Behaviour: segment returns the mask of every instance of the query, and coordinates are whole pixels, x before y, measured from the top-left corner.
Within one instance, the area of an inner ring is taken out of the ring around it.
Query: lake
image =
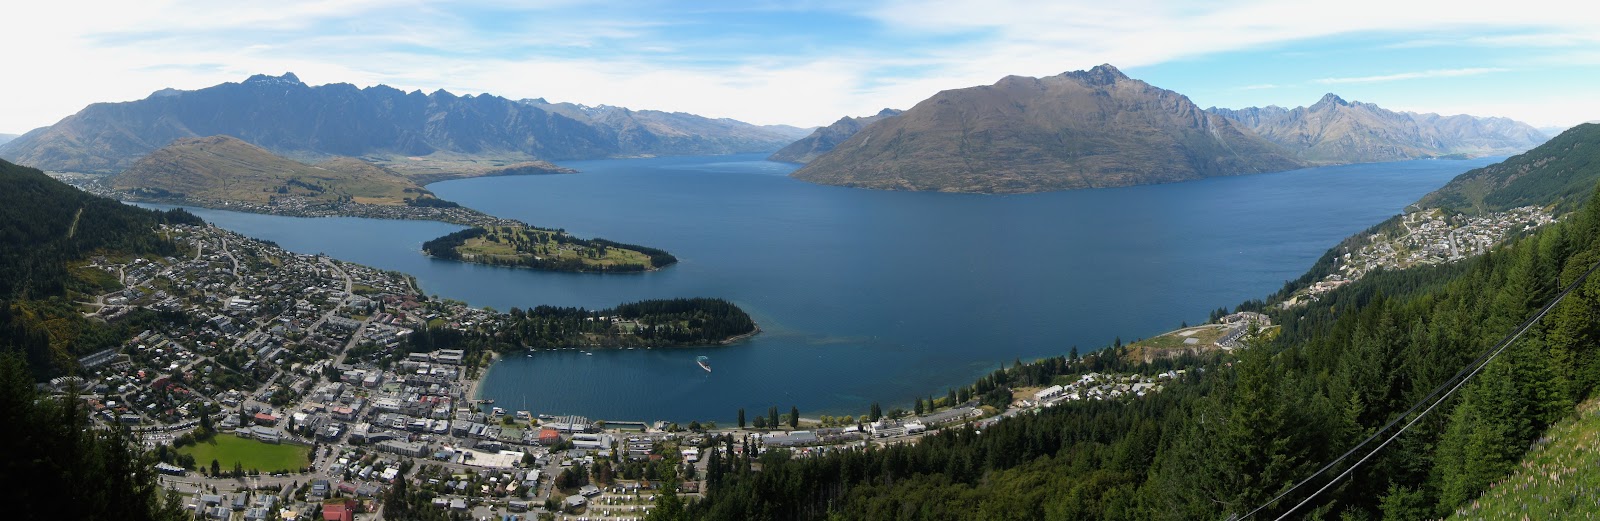
[[[1003,196],[862,190],[809,184],[785,177],[795,166],[763,161],[757,155],[566,162],[581,174],[467,179],[430,185],[440,197],[495,215],[569,232],[665,249],[680,258],[679,264],[648,274],[572,274],[479,266],[422,257],[420,243],[460,228],[442,223],[343,218],[293,218],[195,209],[207,221],[287,248],[414,274],[427,293],[503,310],[543,304],[600,308],[642,299],[703,296],[728,298],[752,314],[765,332],[738,345],[702,348],[518,354],[496,363],[484,380],[482,395],[510,408],[611,420],[731,420],[741,406],[752,413],[798,405],[802,415],[864,413],[874,400],[888,409],[965,384],[1004,363],[1102,348],[1119,336],[1126,341],[1205,321],[1209,310],[1263,297],[1299,275],[1337,241],[1385,219],[1461,172],[1496,160],[1416,161],[1331,167],[1161,185]],[[695,366],[696,355],[709,356],[714,373]]]

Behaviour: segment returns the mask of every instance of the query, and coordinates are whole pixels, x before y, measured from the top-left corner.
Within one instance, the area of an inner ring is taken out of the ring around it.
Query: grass
[[[310,448],[291,444],[270,444],[229,434],[218,434],[210,440],[179,449],[181,453],[189,454],[195,458],[196,466],[202,468],[208,468],[212,460],[216,460],[224,472],[231,471],[236,461],[246,470],[255,470],[263,472],[294,471],[302,468],[309,464]]]
[[[597,259],[588,256],[595,248],[574,244],[562,245],[555,241],[551,232],[514,228],[508,233],[499,228],[491,228],[485,236],[469,240],[457,249],[464,257],[474,257],[486,260],[529,260],[535,257],[560,261],[577,260],[587,267],[603,267],[627,265],[654,267],[649,256],[637,251],[621,248],[606,248],[605,255]],[[521,244],[513,244],[514,240]]]
[[[1157,349],[1177,349],[1207,346],[1222,338],[1226,332],[1225,328],[1213,325],[1207,325],[1171,332],[1134,343],[1135,346],[1142,346]],[[1197,331],[1189,336],[1182,336],[1177,332],[1191,330]],[[1183,343],[1190,338],[1198,339],[1198,343],[1192,345]]]
[[[1497,483],[1474,501],[1458,509],[1450,519],[1594,519],[1600,512],[1600,450],[1600,399],[1592,399],[1579,405],[1574,415],[1550,428],[1537,448],[1527,454],[1512,475]]]

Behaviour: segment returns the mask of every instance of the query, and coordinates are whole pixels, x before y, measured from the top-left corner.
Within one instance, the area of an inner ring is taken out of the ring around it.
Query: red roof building
[[[323,517],[324,521],[354,521],[355,517],[355,500],[347,500],[342,502],[328,503],[323,503]]]
[[[558,430],[551,428],[544,428],[540,430],[538,442],[543,445],[554,445],[560,442],[560,436]]]
[[[254,418],[255,422],[261,425],[271,426],[277,424],[278,418],[269,414],[263,413],[255,413]]]

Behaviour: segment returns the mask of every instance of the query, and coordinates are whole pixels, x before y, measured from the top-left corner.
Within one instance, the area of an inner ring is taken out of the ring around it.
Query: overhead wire
[[[1584,273],[1569,284],[1537,313],[1524,321],[1511,333],[1482,353],[1465,367],[1436,387],[1427,395],[1353,447],[1304,479],[1243,515],[1231,519],[1242,521],[1269,507],[1313,480],[1357,452],[1424,405],[1429,404],[1425,410],[1350,467],[1276,519],[1281,520],[1319,495],[1333,484],[1348,475],[1462,387],[1469,380],[1548,313],[1591,275],[1600,269],[1599,261]],[[1433,401],[1438,394],[1448,388],[1444,395]]]

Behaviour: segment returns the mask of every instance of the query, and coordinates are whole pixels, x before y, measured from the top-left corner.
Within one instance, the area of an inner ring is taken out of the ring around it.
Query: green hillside
[[[200,223],[199,219],[183,211],[158,212],[125,205],[110,199],[90,195],[50,178],[38,170],[0,161],[0,352],[22,352],[36,378],[61,374],[73,367],[78,356],[119,343],[149,312],[142,312],[116,325],[102,325],[83,318],[72,301],[73,295],[114,290],[75,276],[68,264],[95,255],[148,254],[162,256],[176,254],[178,247],[155,233],[160,222]]]
[[[1554,205],[1558,214],[1576,207],[1584,202],[1600,177],[1600,124],[1584,124],[1572,128],[1536,148],[1496,164],[1473,170],[1463,174],[1416,203],[1424,208],[1441,207],[1454,212],[1478,214],[1501,211],[1528,205],[1543,206]]]
[[[65,295],[72,283],[65,264],[69,260],[79,260],[97,251],[144,252],[168,255],[176,251],[176,247],[155,234],[155,226],[162,221],[199,222],[197,218],[183,211],[157,212],[124,205],[114,200],[90,195],[48,177],[40,171],[0,160],[0,298],[39,298]]]
[[[1600,400],[1591,399],[1580,405],[1573,415],[1550,429],[1536,442],[1537,447],[1526,455],[1511,476],[1499,482],[1477,499],[1459,508],[1450,519],[1591,519],[1600,515],[1600,503],[1595,500],[1596,492],[1600,490]]]

